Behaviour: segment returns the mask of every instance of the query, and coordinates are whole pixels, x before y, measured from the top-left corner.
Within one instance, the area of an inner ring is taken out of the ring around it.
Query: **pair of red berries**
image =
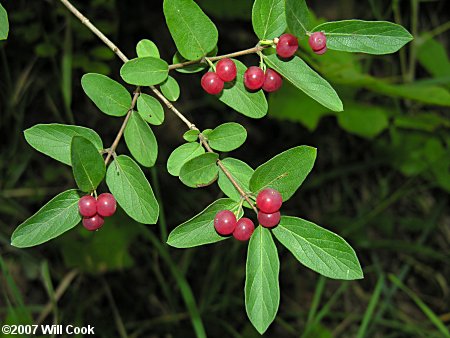
[[[204,74],[201,80],[201,85],[204,90],[208,93],[213,95],[217,95],[223,90],[224,86],[224,82],[229,82],[233,81],[236,77],[237,73],[237,69],[235,64],[232,60],[228,58],[224,58],[217,62],[215,72],[210,71]]]
[[[115,213],[117,205],[116,206],[116,201],[113,195],[109,193],[101,193],[97,199],[90,195],[86,195],[80,198],[78,205],[80,214],[83,216],[83,225],[86,229],[90,231],[94,231],[102,227],[104,223],[104,218],[112,216]]]
[[[244,76],[244,84],[248,90],[252,91],[262,89],[267,92],[273,92],[279,89],[282,85],[282,76],[272,69],[267,69],[265,73],[261,68],[255,66],[251,66],[245,71]]]
[[[216,230],[220,235],[227,236],[232,234],[237,240],[244,241],[249,240],[254,231],[255,227],[253,221],[248,218],[243,217],[237,221],[235,214],[228,210],[222,210],[216,214],[214,221],[214,226]],[[269,188],[263,190],[257,195],[256,204],[259,209],[258,214],[258,221],[260,225],[269,228],[275,227],[280,221],[280,214],[279,210],[282,204],[282,196],[277,190]]]

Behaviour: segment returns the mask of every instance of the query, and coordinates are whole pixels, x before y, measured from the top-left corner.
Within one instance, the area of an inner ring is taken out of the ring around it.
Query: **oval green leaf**
[[[249,183],[254,171],[249,165],[244,162],[234,158],[226,158],[220,161],[230,173],[235,181],[242,187],[245,192],[250,192]],[[219,170],[218,184],[223,193],[230,198],[236,201],[241,201],[241,195],[223,172],[222,170]],[[245,201],[244,205],[248,205]]]
[[[156,125],[161,125],[163,122],[165,117],[164,114],[164,110],[160,102],[155,98],[147,94],[141,93],[137,101],[138,112],[145,121],[151,124]]]
[[[88,140],[94,145],[97,150],[103,150],[103,145],[102,140],[94,130],[87,128],[78,126],[58,124],[38,124],[24,131],[24,135],[27,142],[36,150],[56,160],[68,165],[71,165],[71,160],[70,151],[72,139],[75,136],[81,136]]]
[[[215,231],[214,224],[214,219],[217,212],[224,210],[229,210],[236,213],[240,204],[230,199],[219,199],[211,204],[205,209],[197,215],[175,228],[169,235],[167,242],[170,246],[178,248],[187,248],[218,242],[229,238],[230,237],[221,236]],[[243,213],[239,210],[241,217]]]
[[[103,113],[112,116],[124,116],[130,108],[132,100],[130,94],[127,89],[117,82],[104,75],[94,73],[84,74],[81,80],[82,87],[86,94]]]
[[[379,55],[393,53],[397,51],[414,38],[404,27],[391,22],[381,21],[345,20],[343,21],[327,22],[318,26],[313,29],[314,32],[319,31],[324,31],[327,38],[327,48],[337,50],[349,52],[359,52]]]
[[[331,85],[317,73],[306,64],[303,60],[296,56],[291,60],[287,62],[278,58],[279,57],[275,54],[264,57],[268,65],[282,75],[286,79],[309,96],[324,106],[334,111],[343,111],[343,105],[338,95]]]
[[[136,52],[139,58],[147,57],[151,57],[160,58],[160,54],[158,48],[154,42],[150,40],[146,39],[141,39],[136,46]]]
[[[208,141],[210,146],[214,149],[223,152],[231,151],[236,149],[240,147],[245,141],[247,137],[247,132],[245,128],[241,125],[237,123],[233,122],[229,122],[218,126],[208,135]]]
[[[359,279],[363,278],[363,273],[357,257],[351,246],[342,238],[336,234],[308,221],[299,218],[283,216],[279,225],[272,230],[275,236],[297,259],[301,263],[307,267],[329,278],[349,280]]]
[[[196,129],[192,129],[194,130],[189,130],[183,134],[183,139],[187,141],[188,142],[193,142],[197,141],[200,131]]]
[[[206,153],[199,156],[193,158],[188,161],[181,167],[179,175],[180,180],[186,185],[193,188],[201,187],[209,185],[213,183],[217,179],[218,175],[218,168],[216,163],[218,159],[218,154],[214,153]]]
[[[278,280],[280,267],[278,253],[270,230],[258,225],[250,239],[247,256],[246,269],[245,294],[245,303],[247,315],[253,325],[261,335],[265,332],[274,319],[278,310],[280,297],[279,281]]]
[[[159,206],[151,187],[147,179],[138,164],[129,157],[125,155],[120,155],[108,166],[106,177],[106,182],[110,191],[115,197],[118,203],[129,216],[136,221],[145,224],[156,224],[159,214]]]
[[[106,170],[104,161],[98,150],[96,148],[90,141],[80,136],[74,136],[71,143],[71,159],[73,174],[76,182],[80,190],[86,192],[90,192],[96,189],[103,179],[105,175]]]
[[[68,190],[56,196],[46,204],[37,212],[16,228],[12,235],[11,241],[11,245],[21,248],[29,247],[41,244],[59,236],[77,225],[82,220],[78,210],[78,203],[80,196],[77,190]]]
[[[9,31],[9,27],[8,16],[6,11],[4,7],[0,4],[0,40],[6,40],[8,36]]]
[[[219,100],[238,112],[251,118],[262,118],[267,114],[268,108],[267,100],[262,90],[255,92],[249,92],[244,85],[242,79],[247,68],[243,63],[237,60],[232,60],[235,62],[237,69],[237,80],[225,84],[224,90],[222,92],[219,96]]]
[[[177,101],[180,95],[180,88],[177,82],[173,77],[169,76],[160,86],[161,91],[166,98],[170,101]]]
[[[299,38],[300,38],[308,32],[308,28],[310,25],[310,16],[308,8],[305,0],[285,0],[287,26],[288,26],[290,32]]]
[[[205,153],[204,148],[198,143],[187,143],[180,146],[173,151],[170,155],[167,162],[167,169],[170,174],[174,176],[179,176],[181,168],[186,162]]]
[[[283,201],[287,201],[293,195],[303,182],[313,167],[316,157],[316,148],[305,146],[299,146],[283,152],[257,168],[251,178],[249,186],[252,192],[256,193],[265,188],[270,187],[279,191],[282,196]]]
[[[178,50],[183,57],[189,60],[196,60],[206,55],[213,50],[217,43],[218,39],[218,32],[215,25],[194,1],[190,0],[164,0],[163,9],[167,25]]]
[[[122,79],[126,82],[130,84],[141,86],[149,86],[158,84],[163,82],[167,78],[168,74],[168,64],[163,60],[159,58],[151,57],[144,57],[142,58],[136,58],[131,60],[127,62],[121,67],[120,72]]]
[[[149,126],[138,113],[134,112],[133,111],[125,128],[124,135],[125,141],[129,150],[132,155],[142,166],[151,167],[155,164],[158,153],[158,148],[157,141],[152,130]]]
[[[260,40],[266,39],[272,39],[281,35],[287,28],[285,13],[285,0],[255,0],[252,10],[252,20],[253,30]]]

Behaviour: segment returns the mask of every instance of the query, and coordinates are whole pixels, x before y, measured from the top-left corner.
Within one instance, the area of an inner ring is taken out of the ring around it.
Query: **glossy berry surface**
[[[244,84],[247,89],[252,90],[256,90],[260,89],[263,85],[264,84],[265,76],[264,71],[260,68],[255,66],[251,66],[245,71],[244,76]]]
[[[235,238],[240,241],[248,241],[253,233],[255,228],[253,221],[247,218],[242,218],[237,222],[236,227],[233,233],[234,238]]]
[[[100,216],[104,217],[108,217],[113,215],[115,213],[116,209],[117,206],[115,197],[112,194],[108,193],[103,193],[98,196],[97,201],[97,212]]]
[[[311,34],[308,41],[310,46],[315,53],[319,54],[323,54],[326,50],[326,37],[324,33],[322,32],[316,32]]]
[[[87,217],[83,218],[82,222],[84,227],[88,230],[90,231],[94,231],[102,227],[104,223],[104,221],[103,217],[102,217],[97,214],[91,217]]]
[[[281,216],[279,211],[278,211],[274,213],[264,213],[260,211],[258,213],[258,220],[259,224],[267,228],[272,228],[279,224]]]
[[[228,58],[224,58],[217,62],[216,67],[216,73],[219,77],[221,79],[225,82],[229,82],[234,80],[236,77],[237,73],[237,69],[235,64],[234,61]]]
[[[237,221],[235,216],[234,213],[228,210],[223,210],[219,212],[215,215],[214,222],[214,226],[216,230],[219,234],[224,236],[231,235],[235,229],[236,227]]]
[[[279,37],[279,40],[276,46],[276,51],[279,56],[283,58],[289,58],[293,56],[297,50],[298,48],[298,41],[296,37],[294,35],[290,34],[284,34]]]
[[[267,69],[265,74],[265,78],[264,83],[262,88],[267,92],[273,92],[278,90],[282,85],[283,81],[281,75],[272,69]]]
[[[216,95],[220,93],[223,89],[224,86],[224,82],[216,73],[212,72],[208,72],[203,75],[203,76],[201,80],[201,85],[204,90],[208,93],[212,95]]]
[[[90,217],[94,216],[97,212],[97,203],[96,199],[92,196],[88,195],[84,195],[86,196],[81,197],[78,203],[79,210],[80,214],[84,217]]]
[[[256,202],[257,206],[263,213],[270,214],[277,212],[280,208],[282,204],[282,197],[280,193],[274,189],[268,188],[261,191],[257,196]]]

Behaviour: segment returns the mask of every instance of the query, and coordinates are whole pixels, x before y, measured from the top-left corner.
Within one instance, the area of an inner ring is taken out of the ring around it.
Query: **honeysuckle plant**
[[[252,11],[252,23],[255,34],[255,46],[226,55],[217,55],[219,38],[216,26],[193,0],[164,0],[163,9],[167,24],[177,50],[170,62],[162,59],[155,43],[146,39],[136,44],[136,58],[130,59],[92,23],[67,0],[59,1],[107,45],[125,63],[119,71],[123,82],[136,86],[132,94],[121,84],[102,74],[89,73],[80,78],[83,90],[101,112],[114,118],[122,118],[123,122],[112,145],[105,147],[97,131],[81,126],[57,124],[38,124],[24,131],[25,140],[36,150],[56,160],[72,167],[76,188],[59,193],[32,216],[19,225],[12,235],[11,245],[22,248],[41,244],[63,234],[87,219],[93,231],[102,226],[88,217],[112,216],[116,202],[132,220],[145,224],[154,224],[158,222],[159,206],[143,169],[154,166],[157,160],[158,144],[152,128],[164,123],[165,109],[180,118],[188,126],[182,137],[186,142],[173,150],[167,162],[167,173],[178,177],[183,184],[196,189],[216,183],[226,196],[211,203],[202,212],[178,226],[169,235],[167,243],[174,248],[189,248],[221,241],[231,237],[219,234],[215,227],[215,217],[225,210],[239,223],[246,213],[256,220],[256,214],[265,211],[256,201],[260,193],[269,189],[279,194],[283,202],[289,200],[301,186],[313,168],[317,153],[314,147],[301,145],[283,151],[255,169],[243,161],[220,154],[237,149],[247,140],[246,127],[234,122],[224,123],[213,129],[202,130],[175,107],[181,88],[170,73],[176,71],[189,74],[204,72],[200,85],[225,105],[251,119],[263,118],[268,112],[267,93],[276,91],[286,80],[331,111],[342,111],[344,106],[334,88],[302,59],[302,52],[298,50],[298,41],[307,40],[313,52],[320,55],[329,50],[374,54],[394,53],[413,38],[402,26],[390,22],[351,20],[327,22],[312,28],[306,2],[302,0],[255,0]],[[280,264],[275,239],[287,248],[300,263],[324,276],[335,279],[350,280],[363,278],[363,272],[353,248],[337,234],[294,215],[284,215],[281,208],[281,219],[278,213],[275,222],[258,225],[244,236],[233,236],[241,240],[249,237],[246,263],[245,304],[248,317],[259,333],[263,334],[275,318],[280,300],[279,276]],[[99,203],[97,188],[104,179],[111,195],[106,195],[108,204],[101,213],[98,206],[92,209],[92,203]],[[9,29],[5,10],[0,4],[0,39],[6,39]],[[256,54],[255,63],[247,66],[237,59],[246,54]],[[116,150],[123,137],[130,154],[117,154]]]

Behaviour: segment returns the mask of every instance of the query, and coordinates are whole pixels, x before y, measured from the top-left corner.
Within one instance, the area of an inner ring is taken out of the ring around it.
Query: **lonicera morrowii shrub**
[[[77,226],[82,221],[87,230],[98,230],[103,224],[103,218],[114,214],[117,203],[131,219],[144,224],[156,224],[160,208],[142,168],[152,167],[157,160],[158,146],[151,127],[164,123],[164,105],[187,125],[188,129],[183,136],[186,142],[172,151],[166,169],[188,187],[197,188],[216,183],[227,197],[214,201],[200,213],[177,227],[170,233],[167,243],[176,248],[188,248],[221,241],[233,237],[248,245],[246,268],[245,303],[249,320],[262,335],[275,318],[279,306],[280,294],[278,279],[280,264],[274,237],[305,266],[329,278],[349,280],[363,278],[363,273],[354,251],[343,238],[315,224],[294,216],[281,215],[281,205],[293,196],[312,169],[316,158],[316,148],[303,145],[286,150],[254,169],[239,159],[221,156],[219,152],[229,152],[241,146],[247,138],[246,128],[236,122],[226,123],[202,132],[173,105],[180,95],[180,87],[169,71],[188,73],[205,72],[201,80],[192,75],[208,94],[215,95],[219,101],[249,118],[263,118],[268,110],[266,93],[277,91],[285,80],[329,109],[342,112],[343,104],[333,87],[303,60],[298,41],[306,39],[314,52],[320,55],[329,50],[375,54],[394,53],[413,38],[403,27],[393,23],[352,20],[328,22],[311,28],[306,2],[302,0],[256,0],[253,5],[252,18],[256,47],[217,57],[218,32],[214,24],[193,0],[164,0],[163,9],[168,27],[177,48],[171,64],[161,58],[157,47],[151,40],[142,40],[136,45],[137,57],[130,60],[73,6],[66,0],[60,1],[124,61],[120,74],[124,82],[136,86],[133,95],[121,84],[101,74],[85,74],[81,80],[82,88],[100,111],[114,118],[125,118],[114,142],[110,147],[104,147],[102,140],[94,130],[82,126],[55,124],[38,124],[24,131],[26,141],[34,148],[54,159],[72,167],[77,188],[60,193],[16,229],[12,236],[12,246],[29,247],[44,243]],[[253,53],[258,56],[254,64],[245,65],[236,58]],[[116,147],[123,137],[131,155],[116,154]],[[97,196],[97,188],[104,179],[109,190]],[[0,37],[6,38],[8,28],[2,25]],[[245,208],[253,216],[243,217]],[[147,88],[152,95],[143,93]]]

